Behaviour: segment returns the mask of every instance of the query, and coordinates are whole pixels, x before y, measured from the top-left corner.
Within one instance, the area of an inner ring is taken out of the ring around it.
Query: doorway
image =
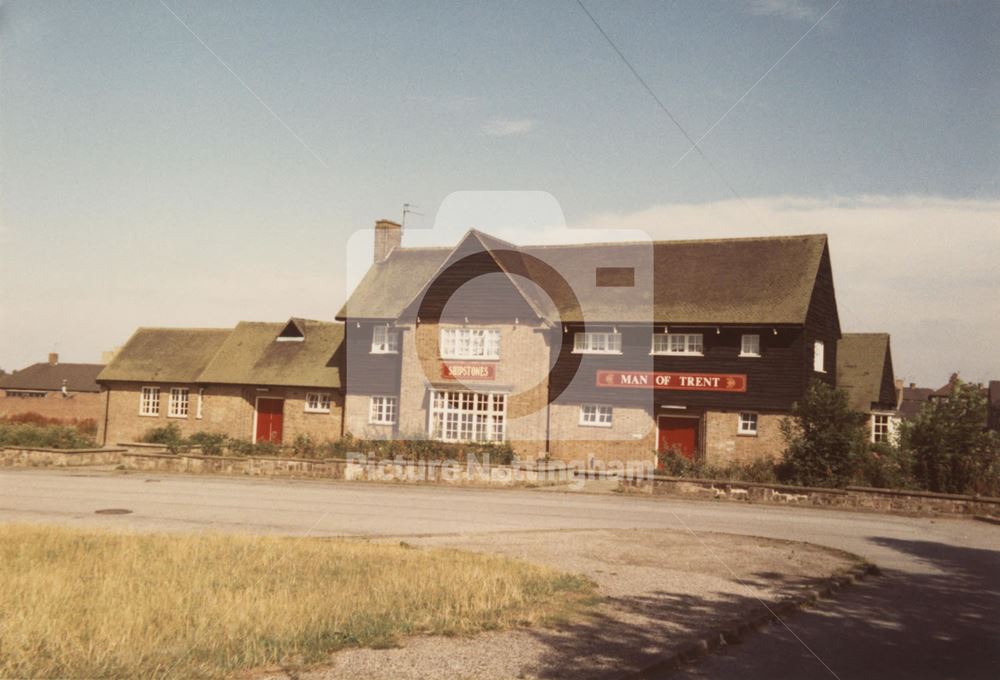
[[[254,443],[267,442],[280,444],[282,439],[283,417],[283,408],[284,400],[280,398],[257,397],[255,409],[255,429]]]
[[[700,423],[700,416],[658,416],[658,422],[657,451],[662,453],[672,448],[678,451],[681,455],[690,460],[694,460],[698,451]]]

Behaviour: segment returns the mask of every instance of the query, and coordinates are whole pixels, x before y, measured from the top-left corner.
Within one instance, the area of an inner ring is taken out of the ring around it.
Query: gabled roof
[[[0,389],[46,391],[59,391],[65,383],[67,391],[78,392],[97,392],[101,389],[95,380],[104,367],[102,364],[69,363],[37,363],[10,374],[0,377]]]
[[[543,290],[557,290],[550,268],[567,281],[580,304],[579,310],[567,317],[565,321],[616,322],[664,321],[698,323],[804,324],[822,260],[827,255],[825,235],[628,243],[606,243],[517,247],[480,232],[471,232],[454,248],[396,248],[384,262],[374,264],[337,315],[338,319],[396,319],[425,288],[450,257],[473,237],[487,250],[505,251],[497,260],[505,272],[524,273]],[[635,267],[635,287],[603,287],[596,285],[596,271],[599,267],[624,265]],[[534,308],[543,310],[552,306],[547,300],[539,300],[537,293],[520,286],[520,291]],[[568,300],[554,300],[555,304],[567,307]]]
[[[344,336],[343,324],[300,319],[293,319],[294,326],[303,333],[304,339],[300,342],[278,342],[277,337],[293,323],[240,322],[225,340],[217,353],[200,375],[198,382],[216,384],[237,384],[337,388],[341,386],[340,370],[333,357],[340,347]]]
[[[111,361],[96,378],[101,381],[149,381],[187,383],[195,382],[232,331],[228,329],[144,328],[139,328]]]
[[[872,410],[873,406],[886,409],[895,409],[895,390],[890,348],[890,335],[885,333],[844,333],[837,347],[837,386],[847,392],[850,405],[854,410],[867,413]]]
[[[912,386],[903,387],[901,401],[899,411],[900,416],[905,420],[911,420],[915,418],[934,392],[933,388],[924,388]]]

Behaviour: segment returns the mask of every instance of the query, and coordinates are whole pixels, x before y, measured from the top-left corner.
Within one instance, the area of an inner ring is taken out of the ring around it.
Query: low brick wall
[[[627,492],[702,498],[729,501],[867,510],[913,514],[968,515],[1000,516],[1000,498],[854,487],[835,489],[769,484],[654,476],[644,478],[622,479],[621,488]]]
[[[121,463],[121,455],[125,453],[125,449],[110,449],[106,448],[90,449],[55,449],[18,447],[16,448],[0,448],[0,466],[37,467],[66,467],[96,465],[116,465]]]
[[[126,451],[121,454],[121,463],[124,469],[155,472],[210,473],[250,476],[312,478],[409,483],[433,483],[508,486],[519,484],[553,484],[573,481],[573,472],[561,464],[520,466],[486,466],[413,461],[360,461],[349,459],[305,459],[278,457],[242,457],[201,455],[195,452],[172,454],[147,448],[141,451]]]

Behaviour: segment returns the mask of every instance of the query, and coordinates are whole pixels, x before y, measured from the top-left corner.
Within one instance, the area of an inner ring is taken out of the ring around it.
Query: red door
[[[658,452],[664,452],[671,448],[678,450],[680,454],[689,459],[694,460],[698,447],[699,418],[661,416],[658,420]]]
[[[283,417],[283,400],[274,398],[257,398],[257,413],[255,442],[271,442],[281,444]]]

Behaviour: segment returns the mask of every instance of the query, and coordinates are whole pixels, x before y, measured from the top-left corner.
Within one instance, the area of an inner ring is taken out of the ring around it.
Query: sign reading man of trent
[[[653,372],[597,370],[597,387],[647,388],[673,390],[736,392],[747,392],[747,379],[745,375],[735,374]]]

